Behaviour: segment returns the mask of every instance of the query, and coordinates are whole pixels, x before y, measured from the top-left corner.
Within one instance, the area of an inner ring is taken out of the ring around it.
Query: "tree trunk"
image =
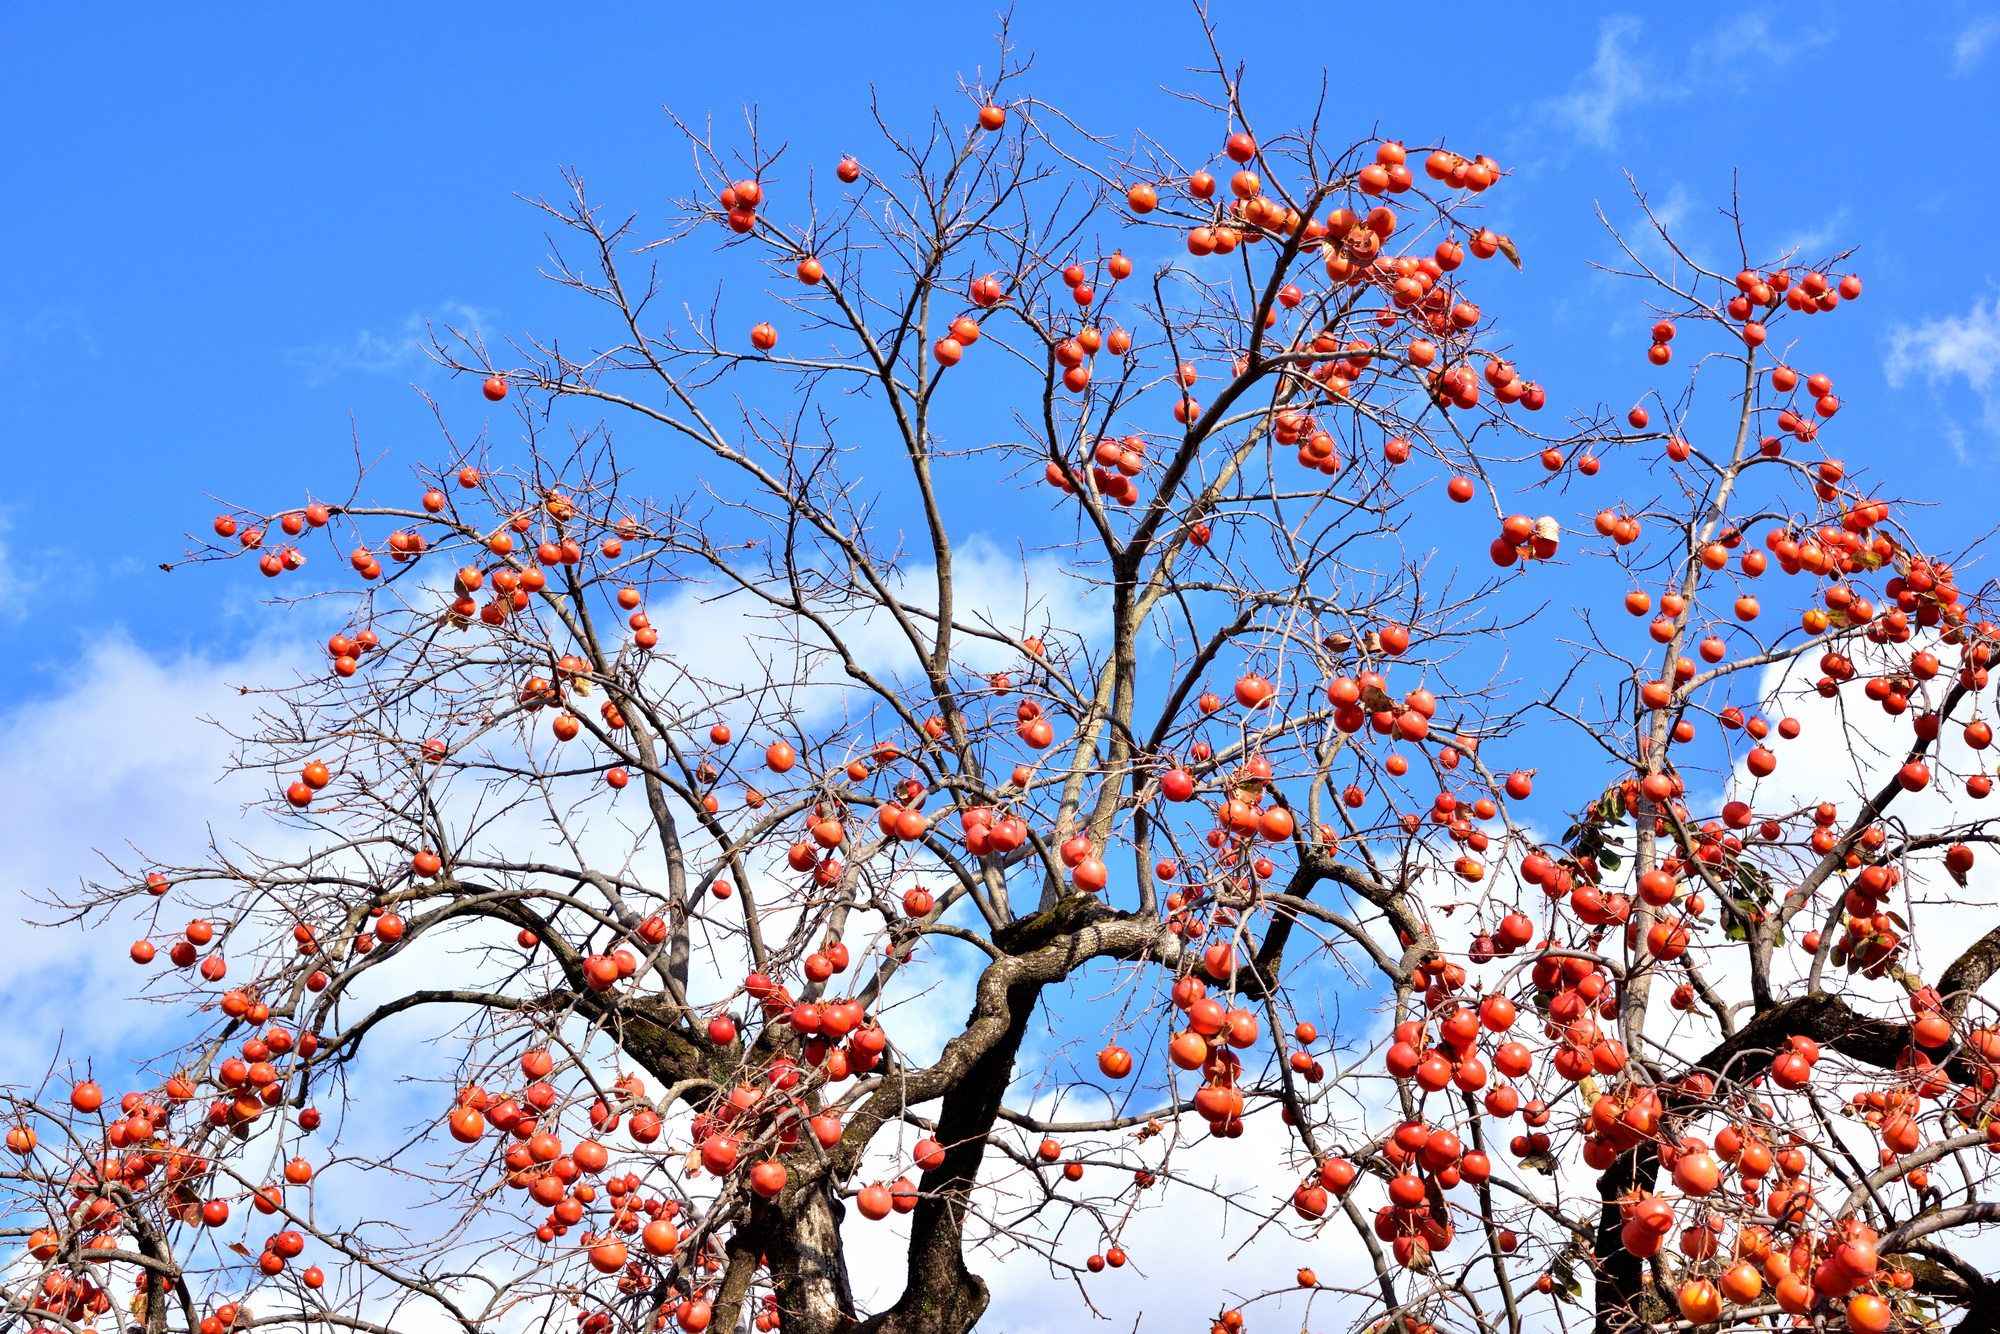
[[[790,1334],[819,1334],[853,1325],[856,1317],[840,1230],[845,1210],[830,1179],[823,1178],[802,1192],[788,1217],[776,1218],[768,1228],[765,1254],[774,1278],[785,1330]]]
[[[2000,1334],[2000,1284],[1989,1284],[1973,1291],[1963,1316],[1953,1328],[1952,1334]]]
[[[984,1157],[985,1138],[995,1122],[1024,1033],[1039,996],[1041,983],[1024,983],[1008,989],[1009,1024],[1002,1035],[943,1099],[935,1137],[945,1148],[944,1163],[924,1174],[919,1185],[922,1199],[913,1213],[906,1288],[896,1305],[862,1323],[861,1334],[966,1334],[983,1315],[990,1299],[987,1284],[964,1265],[962,1241],[968,1199]]]
[[[1645,1263],[1626,1249],[1621,1236],[1623,1221],[1618,1199],[1636,1186],[1650,1191],[1657,1177],[1658,1160],[1650,1145],[1644,1145],[1620,1155],[1598,1180],[1599,1196],[1603,1202],[1592,1256],[1595,1315],[1593,1334],[1629,1334],[1644,1322],[1641,1306],[1647,1276]]]

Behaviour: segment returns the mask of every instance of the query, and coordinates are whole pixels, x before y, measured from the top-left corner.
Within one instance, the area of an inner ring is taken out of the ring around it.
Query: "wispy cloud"
[[[1663,199],[1654,199],[1649,196],[1647,201],[1653,218],[1657,220],[1660,226],[1670,232],[1677,232],[1693,212],[1694,200],[1683,183],[1676,181],[1671,186]]]
[[[1846,225],[1849,215],[1848,209],[1842,205],[1816,226],[1801,229],[1784,238],[1778,246],[1780,253],[1808,258],[1824,255],[1834,242],[1849,231]]]
[[[1995,369],[2000,363],[2000,300],[1975,302],[1970,312],[1962,316],[1946,316],[1913,325],[1900,324],[1889,330],[1890,350],[1884,369],[1890,384],[1896,388],[1919,376],[1934,386],[1961,379],[1982,399],[1986,426],[2000,433],[2000,376]]]
[[[1672,237],[1681,251],[1706,267],[1715,267],[1703,254],[1704,233],[1696,218],[1695,199],[1684,184],[1676,180],[1662,196],[1648,191],[1645,197],[1645,210],[1634,209],[1630,218],[1620,226],[1620,233],[1635,252],[1650,265],[1677,275],[1682,267],[1681,258],[1661,233]],[[1654,317],[1645,315],[1646,323]]]
[[[12,519],[4,510],[0,510],[0,621],[17,622],[25,617],[28,602],[34,591],[35,581],[19,569],[7,541],[7,536],[12,526]]]
[[[1746,51],[1756,51],[1762,57],[1773,30],[1768,18],[1762,11],[1750,10],[1730,19],[1693,45],[1692,52],[1697,59],[1740,61]],[[1770,53],[1773,58],[1788,58],[1781,43],[1775,43]]]
[[[1961,77],[1970,74],[1979,64],[1987,51],[2000,37],[2000,16],[1988,15],[1975,20],[1957,36],[1953,44],[1953,73]]]
[[[471,337],[493,318],[494,313],[461,302],[446,301],[433,314],[411,313],[394,333],[384,334],[371,329],[361,330],[351,342],[314,344],[289,350],[283,360],[303,373],[306,385],[317,386],[351,372],[370,374],[396,374],[431,365],[428,353],[432,328],[448,325]]]
[[[1789,65],[1834,41],[1835,31],[1827,26],[1802,30],[1775,22],[1763,6],[1748,7],[1682,46],[1673,33],[1651,41],[1641,40],[1646,30],[1640,17],[1618,13],[1601,19],[1593,60],[1564,94],[1539,101],[1534,107],[1537,121],[1563,129],[1581,143],[1600,148],[1616,147],[1631,113],[1641,107],[1720,91],[1742,96],[1754,92],[1758,75]]]
[[[62,339],[80,348],[83,355],[94,358],[99,354],[91,322],[81,308],[69,306],[50,306],[19,317],[0,310],[0,363],[33,346],[43,346]]]
[[[1834,40],[1835,28],[1824,26],[1804,26],[1792,23],[1774,24],[1768,11],[1760,7],[1747,9],[1717,27],[1690,47],[1689,78],[1695,82],[1724,84],[1743,92],[1751,88],[1756,79],[1791,63]]]
[[[1772,66],[1788,61],[1791,55],[1789,42],[1772,42],[1771,23],[1761,11],[1751,10],[1735,17],[1694,43],[1690,51],[1691,65],[1698,74],[1738,89],[1748,87],[1753,79],[1768,72]],[[1744,61],[1744,52],[1756,52],[1758,58],[1753,62]]]
[[[1630,14],[1607,17],[1601,23],[1594,62],[1570,93],[1541,103],[1542,115],[1568,128],[1580,140],[1599,147],[1610,147],[1617,142],[1620,115],[1660,91],[1650,80],[1633,48],[1644,25]]]

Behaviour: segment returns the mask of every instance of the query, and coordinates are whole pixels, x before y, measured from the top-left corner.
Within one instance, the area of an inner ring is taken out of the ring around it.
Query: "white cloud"
[[[1863,794],[1872,795],[1901,762],[1913,739],[1912,721],[1917,712],[1894,718],[1856,693],[1839,700],[1826,700],[1809,691],[1801,697],[1786,696],[1781,712],[1802,724],[1801,736],[1778,745],[1779,768],[1753,788],[1741,763],[1736,767],[1734,795],[1751,802],[1757,811],[1798,809],[1822,801],[1835,801],[1844,821],[1860,806]],[[1989,856],[1976,863],[1967,889],[1956,888],[1942,869],[1940,851],[1910,859],[1904,866],[1909,897],[1913,906],[1911,943],[1917,971],[1932,981],[1955,958],[1959,949],[1991,928],[2000,878]],[[1923,791],[1900,795],[1891,811],[1897,823],[1913,831],[1934,830],[1992,814],[1963,792],[1963,774],[1979,769],[1977,758],[1961,741],[1964,714],[1931,751],[1932,784]],[[1899,1010],[1905,995],[1891,979],[1870,983],[1858,974],[1843,985]],[[1906,663],[1913,645],[1888,653],[1872,648],[1854,656],[1864,676]],[[1789,940],[1784,954],[1803,980],[1811,956]],[[1774,667],[1763,672],[1762,689],[1778,689],[1781,673]],[[1801,935],[1808,927],[1801,922],[1790,935]]]
[[[1195,1184],[1174,1184],[1147,1190],[1130,1218],[1108,1215],[1122,1224],[1117,1241],[1131,1256],[1130,1266],[1084,1279],[1085,1291],[1113,1330],[1129,1329],[1140,1315],[1184,1325],[1189,1315],[1212,1319],[1217,1310],[1263,1293],[1287,1294],[1247,1310],[1248,1323],[1264,1327],[1304,1321],[1305,1295],[1296,1291],[1295,1270],[1312,1266],[1323,1284],[1363,1287],[1369,1263],[1351,1224],[1336,1208],[1315,1226],[1302,1223],[1287,1206],[1279,1222],[1249,1241],[1260,1219],[1280,1207],[1300,1180],[1297,1142],[1269,1114],[1248,1120],[1242,1139],[1215,1141],[1192,1114],[1182,1124],[1194,1137],[1173,1150],[1174,1169]],[[1067,1274],[1053,1273],[1035,1252],[1023,1249],[1001,1261],[982,1255],[969,1258],[969,1266],[989,1279],[993,1305],[982,1324],[1023,1334],[1051,1334],[1077,1326],[1077,1291]],[[1071,1265],[1110,1244],[1087,1216],[1050,1210],[1044,1220],[1052,1232],[1064,1223],[1056,1250]],[[1363,1315],[1365,1303],[1322,1292],[1314,1303],[1315,1328],[1335,1326]],[[1123,1137],[1113,1134],[1066,1150],[1109,1154]],[[1378,1195],[1366,1191],[1356,1197],[1372,1217]],[[1461,1239],[1449,1255],[1462,1258],[1470,1243]],[[1149,1162],[1159,1163],[1160,1152],[1146,1152]],[[901,1289],[899,1272],[888,1295]]]
[[[647,612],[683,649],[675,659],[707,681],[755,686],[768,678],[780,682],[799,679],[790,638],[796,633],[821,659],[795,701],[803,717],[814,722],[856,704],[842,666],[824,655],[829,643],[816,627],[774,619],[766,605],[741,592],[724,595],[720,580],[686,585]],[[1055,643],[1076,639],[1087,645],[1106,628],[1109,604],[1057,557],[1005,549],[989,539],[977,537],[958,543],[953,554],[954,621],[961,626],[988,627],[1013,636],[1043,635]],[[922,680],[904,632],[888,613],[873,604],[835,621],[836,632],[857,663],[879,679],[919,688]],[[953,657],[961,670],[983,673],[1020,670],[1021,654],[1008,645],[958,632]],[[911,607],[936,608],[936,575],[933,563],[912,561],[887,581],[894,595]],[[685,707],[699,707],[698,692],[670,681],[670,666],[654,666],[651,685]],[[912,616],[927,643],[935,631],[935,620]]]
[[[275,851],[291,836],[247,804],[268,794],[268,776],[243,773],[216,783],[231,751],[228,736],[203,718],[242,731],[261,700],[237,685],[282,681],[314,663],[310,646],[266,641],[233,658],[157,658],[112,637],[85,654],[52,697],[0,713],[0,764],[35,781],[16,784],[0,811],[0,836],[11,849],[0,883],[15,918],[46,918],[41,902],[88,879],[107,879],[106,855],[138,869],[142,854],[180,863],[197,862],[211,837]],[[0,1054],[15,1070],[40,1072],[54,1056],[88,1062],[114,1094],[135,1081],[130,1063],[183,1037],[188,1018],[181,1006],[141,1006],[128,999],[162,970],[135,968],[125,957],[130,939],[171,937],[191,908],[176,895],[157,927],[121,914],[104,927],[36,931],[33,946],[0,957],[0,997],[7,1019]],[[1287,1137],[1269,1115],[1253,1119],[1242,1141],[1199,1140],[1175,1150],[1174,1165],[1216,1193],[1181,1185],[1153,1189],[1119,1235],[1133,1263],[1090,1280],[1090,1296],[1110,1312],[1160,1311],[1151,1283],[1195,1270],[1247,1239],[1257,1216],[1278,1206],[1298,1179]],[[438,1011],[405,1016],[375,1036],[350,1074],[370,1110],[341,1129],[341,1151],[359,1162],[398,1150],[410,1130],[435,1117],[453,1063],[438,1059],[438,1041],[454,1016]],[[925,1062],[956,1032],[970,1004],[977,957],[942,942],[908,970],[885,1017],[898,1044]],[[994,1318],[1001,1327],[1035,1332],[1073,1323],[1076,1295],[1066,1278],[1055,1282],[1040,1252],[1000,1242],[968,1259],[993,1284]],[[1297,1266],[1314,1265],[1330,1282],[1363,1260],[1351,1227],[1335,1216],[1317,1239],[1269,1230],[1200,1299],[1284,1289]],[[434,1202],[422,1182],[395,1173],[329,1166],[312,1190],[322,1219],[382,1218],[387,1201],[442,1226],[451,1206]],[[851,1211],[846,1229],[857,1296],[873,1310],[888,1306],[902,1289],[907,1234],[904,1219],[873,1225]],[[966,602],[1011,624],[1020,614],[1021,566],[1002,549],[968,544],[962,565]],[[1069,1264],[1108,1244],[1085,1214],[1049,1214],[1033,1230]],[[734,614],[692,602],[678,612],[690,640],[717,645],[730,639]],[[1087,633],[1094,622],[1067,613],[1062,573],[1030,561],[1028,581],[1058,609],[1053,619]],[[406,984],[412,972],[449,966],[439,945],[373,977],[370,993]],[[912,1134],[883,1136],[864,1178],[906,1171]],[[996,1155],[989,1170],[999,1190],[993,1205],[1027,1200],[1017,1167]],[[398,1158],[406,1170],[463,1162],[453,1145],[432,1142]],[[1108,1156],[1131,1142],[1125,1134],[1069,1137],[1073,1148]],[[273,1133],[243,1159],[239,1170],[257,1175],[266,1153],[290,1156]],[[507,1230],[523,1212],[509,1196],[481,1228]],[[316,1161],[331,1149],[330,1128],[300,1145]],[[589,854],[618,837],[607,820],[586,839]],[[1064,1115],[1101,1115],[1104,1108],[1073,1099]],[[1092,1194],[1107,1186],[1111,1168],[1093,1167]],[[245,1212],[240,1225],[252,1240],[263,1221]],[[676,1117],[668,1143],[686,1144],[686,1126]],[[1165,1140],[1153,1143],[1146,1159],[1157,1166]],[[217,1246],[239,1238],[234,1219]],[[920,591],[925,571],[915,571],[906,586]],[[321,1106],[339,1108],[328,1089]],[[1304,1300],[1286,1296],[1287,1314]]]
[[[269,849],[288,836],[243,803],[269,793],[268,777],[250,774],[213,784],[227,759],[227,737],[199,721],[204,715],[241,728],[258,697],[238,695],[236,685],[275,682],[319,663],[310,647],[265,641],[233,659],[157,659],[114,639],[88,653],[50,699],[0,713],[0,758],[37,781],[19,784],[0,814],[0,833],[16,851],[0,878],[19,916],[29,895],[102,873],[96,847],[136,860],[126,840],[162,857],[193,862],[212,833]],[[1129,1220],[1107,1213],[1133,1263],[1087,1280],[1090,1298],[1120,1322],[1274,1293],[1251,1310],[1253,1324],[1305,1315],[1306,1296],[1291,1289],[1293,1270],[1309,1264],[1325,1283],[1366,1288],[1367,1260],[1345,1217],[1331,1216],[1314,1236],[1288,1212],[1250,1242],[1259,1220],[1285,1201],[1303,1165],[1273,1115],[1253,1117],[1242,1140],[1197,1139],[1174,1149],[1174,1168],[1199,1182],[1151,1189]],[[71,1052],[92,1051],[110,1082],[130,1079],[106,1063],[163,1046],[187,1019],[180,1007],[138,1007],[124,1000],[148,974],[125,961],[125,945],[143,929],[124,922],[108,929],[46,933],[0,962],[0,992],[9,1022],[0,1049],[20,1069],[40,1069],[55,1046],[48,1035],[67,1025]],[[314,1188],[315,1208],[332,1221],[393,1217],[418,1232],[446,1214],[421,1182],[359,1165],[398,1147],[407,1130],[437,1116],[456,1045],[438,1040],[450,1017],[438,1010],[405,1017],[374,1037],[350,1074],[368,1107],[342,1130],[341,1149],[352,1161],[330,1167]],[[1079,1300],[1065,1271],[1052,1272],[1039,1251],[1000,1242],[968,1259],[993,1287],[992,1327],[1030,1333],[1074,1326]],[[978,957],[942,943],[907,974],[888,1018],[896,1041],[927,1060],[964,1019]],[[1011,631],[1021,629],[1023,565],[1016,553],[987,543],[961,546],[962,617],[982,608]],[[846,1228],[857,1297],[879,1310],[902,1289],[907,1219],[870,1224],[851,1211]],[[740,608],[686,597],[658,610],[656,624],[674,626],[675,642],[721,655],[705,669],[721,680],[737,669],[748,622]],[[1086,636],[1101,624],[1101,599],[1084,601],[1059,564],[1028,560],[1024,582],[1055,624]],[[1099,1223],[1085,1213],[1049,1214],[1032,1231],[1070,1264],[1106,1245]],[[912,1135],[884,1135],[862,1179],[904,1171]],[[376,974],[374,988],[396,987],[425,968],[442,968],[441,946]],[[1324,1328],[1337,1324],[1373,1300],[1319,1293],[1311,1309]],[[1129,1133],[1064,1137],[1100,1161],[1129,1150]],[[452,1145],[432,1142],[410,1151],[401,1166],[463,1162]],[[613,819],[592,820],[584,851],[594,860],[620,838]],[[480,1227],[505,1233],[530,1213],[511,1196]],[[1018,1199],[1030,1183],[996,1155],[989,1173]],[[1093,1165],[1084,1186],[1095,1196],[1125,1170]],[[1384,1125],[1386,1109],[1360,1102],[1347,1124]],[[886,663],[896,645],[868,626],[867,652]],[[493,843],[518,845],[538,836],[529,827],[494,831]],[[929,569],[915,566],[902,587],[921,598]],[[323,1130],[307,1150],[319,1162],[334,1140]],[[1371,1213],[1383,1197],[1372,1182],[1357,1201]],[[1380,1079],[1360,1084],[1359,1100],[1388,1093]],[[1477,1242],[1465,1228],[1453,1256],[1462,1261]],[[1168,1144],[1161,1138],[1141,1151],[1154,1167]],[[666,1144],[685,1146],[687,1127],[677,1118]],[[1096,1115],[1099,1109],[1073,1098],[1065,1115]],[[188,905],[171,898],[170,932]],[[994,650],[994,667],[1014,662],[1012,651]],[[423,1311],[397,1321],[426,1328]],[[253,1241],[261,1220],[243,1218]],[[1038,610],[1024,628],[1042,629]],[[374,1309],[368,1296],[350,1309]]]
[[[1989,15],[1977,19],[1959,34],[1953,44],[1953,73],[1961,77],[1970,74],[1979,64],[1987,51],[2000,36],[2000,17]]]
[[[1570,129],[1580,140],[1599,147],[1611,147],[1618,139],[1618,118],[1628,109],[1660,92],[1630,49],[1644,27],[1640,20],[1630,15],[1614,15],[1601,21],[1595,60],[1570,93],[1541,103],[1543,114]]]
[[[428,353],[432,327],[449,325],[469,337],[477,335],[495,314],[461,302],[447,301],[431,316],[412,312],[395,332],[385,335],[370,329],[360,330],[350,343],[318,343],[286,351],[284,362],[302,371],[309,387],[323,384],[345,373],[390,374],[431,364]]]
[[[234,681],[278,677],[297,659],[281,647],[263,646],[228,666],[194,656],[160,662],[121,639],[109,637],[75,664],[58,694],[0,713],[0,765],[18,778],[0,809],[0,841],[9,851],[0,873],[0,899],[13,920],[50,920],[49,897],[73,897],[81,881],[111,879],[107,858],[135,868],[144,853],[185,862],[198,859],[211,831],[225,838],[242,822],[241,804],[261,794],[258,777],[241,775],[217,782],[228,757],[228,738],[201,718],[246,722],[251,704],[233,686]],[[125,957],[130,940],[149,933],[145,925],[127,920],[115,926],[35,930],[32,945],[0,955],[0,999],[7,1021],[0,1029],[0,1054],[14,1070],[40,1070],[53,1054],[55,1035],[70,1030],[64,1055],[79,1059],[112,1054],[90,1049],[92,1042],[142,1040],[150,1025],[180,1018],[123,1001],[148,978]]]
[[[1889,330],[1890,350],[1884,369],[1891,386],[1900,387],[1918,375],[1933,385],[1961,378],[1982,398],[1987,426],[2000,432],[2000,378],[1996,378],[1996,365],[2000,365],[2000,301],[1977,301],[1965,316],[1943,316],[1914,326],[1899,324]]]

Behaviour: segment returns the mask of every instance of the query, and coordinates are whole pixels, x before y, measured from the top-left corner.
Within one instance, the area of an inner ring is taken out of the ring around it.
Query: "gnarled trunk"
[[[1042,988],[1038,981],[1011,986],[1007,994],[1009,1020],[1006,1029],[944,1098],[934,1137],[945,1147],[944,1162],[923,1174],[919,1187],[922,1197],[913,1214],[905,1290],[894,1306],[862,1323],[863,1334],[966,1334],[985,1312],[990,1297],[986,1283],[965,1267],[962,1244],[969,1197],[983,1159],[986,1138],[997,1118],[1018,1049]]]
[[[764,1249],[774,1279],[785,1329],[803,1334],[819,1334],[853,1325],[856,1315],[840,1231],[845,1210],[830,1179],[823,1178],[802,1192],[787,1214],[772,1219]]]

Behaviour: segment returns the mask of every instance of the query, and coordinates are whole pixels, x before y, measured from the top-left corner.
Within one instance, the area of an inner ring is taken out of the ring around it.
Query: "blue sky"
[[[267,586],[248,563],[159,573],[219,508],[209,494],[263,507],[346,485],[355,456],[382,460],[380,495],[407,497],[407,467],[440,457],[437,425],[417,389],[437,395],[451,430],[472,437],[489,417],[473,383],[445,378],[420,353],[425,320],[476,325],[494,342],[529,333],[589,336],[593,316],[543,278],[544,228],[521,196],[555,192],[573,165],[610,209],[655,225],[687,181],[688,156],[663,108],[737,128],[747,103],[800,169],[872,150],[871,89],[891,123],[911,125],[993,57],[994,14],[986,5],[720,6],[554,8],[490,4],[179,14],[0,4],[0,179],[13,206],[0,215],[0,436],[10,468],[0,499],[0,756],[44,779],[0,813],[0,840],[22,851],[4,875],[10,897],[90,872],[92,847],[185,842],[228,821],[248,789],[207,787],[219,756],[194,719],[228,709],[232,673],[284,669],[287,635],[309,629],[258,607]],[[1561,410],[1624,409],[1652,384],[1641,295],[1588,267],[1615,256],[1593,211],[1632,225],[1627,170],[1705,256],[1733,244],[1714,211],[1738,187],[1757,250],[1857,246],[1865,296],[1812,326],[1812,360],[1846,401],[1828,447],[1885,477],[1884,490],[1930,500],[1934,545],[1958,546],[1987,530],[2000,446],[2000,275],[1989,241],[2000,190],[1984,160],[2000,126],[2000,5],[1934,3],[1896,16],[1859,4],[1686,5],[1676,10],[1545,4],[1497,16],[1416,19],[1407,39],[1359,27],[1268,6],[1216,5],[1224,50],[1248,63],[1247,95],[1266,125],[1309,116],[1329,66],[1328,119],[1358,139],[1374,133],[1491,154],[1515,174],[1489,197],[1495,226],[1519,242],[1527,271],[1489,275],[1486,304]],[[1123,138],[1140,127],[1176,147],[1219,144],[1216,119],[1161,91],[1195,86],[1206,51],[1190,8],[1023,3],[1012,36],[1036,60],[1030,88],[1092,131]],[[0,965],[0,1052],[48,1059],[37,1032],[97,1016],[22,985],[47,956]],[[677,491],[688,481],[674,450],[629,431],[620,438],[651,490]],[[672,301],[704,305],[728,267],[685,246],[669,276]],[[960,535],[1011,548],[1021,505],[957,513]],[[1412,540],[1480,561],[1488,533],[1471,545],[1419,523]],[[1581,596],[1624,592],[1610,570],[1577,572]]]
[[[443,395],[453,427],[476,430],[484,406],[468,385],[448,386],[417,352],[424,319],[476,322],[492,336],[586,328],[579,307],[538,276],[543,228],[519,195],[557,189],[559,167],[576,165],[608,206],[646,213],[681,183],[687,160],[662,109],[734,121],[754,101],[767,130],[819,166],[876,142],[865,118],[872,87],[892,120],[918,115],[993,55],[994,13],[984,6],[769,7],[751,24],[726,7],[593,7],[556,21],[545,7],[349,7],[340,16],[0,6],[0,176],[14,205],[1,217],[0,430],[12,468],[0,496],[0,668],[10,699],[61,689],[60,664],[116,630],[153,652],[227,652],[257,627],[252,569],[156,573],[215,509],[206,491],[254,501],[341,479],[356,447],[399,477],[438,442],[413,383]],[[1628,223],[1624,170],[1699,236],[1737,177],[1751,224],[1766,239],[1829,237],[1860,245],[1866,297],[1814,332],[1849,412],[1842,434],[1851,457],[1888,449],[1938,471],[1930,496],[1989,482],[2000,440],[2000,324],[1988,238],[1998,185],[1977,164],[2000,121],[2000,7],[1947,3],[1914,8],[1890,25],[1864,5],[1685,6],[1672,22],[1590,5],[1531,6],[1393,65],[1385,53],[1355,74],[1335,26],[1272,21],[1267,7],[1217,5],[1217,25],[1267,122],[1306,113],[1330,64],[1333,115],[1352,127],[1489,152],[1518,173],[1492,200],[1529,271],[1492,305],[1557,400],[1623,404],[1647,382],[1636,296],[1594,277],[1584,261],[1608,256],[1592,204]],[[1165,96],[1204,55],[1190,9],[1030,3],[1015,13],[1015,43],[1036,56],[1035,90],[1097,131],[1124,136],[1141,124],[1171,142],[1209,133],[1211,118]],[[689,258],[684,294],[704,301],[716,277]],[[1985,520],[1967,507],[1938,518],[1970,532]]]
[[[490,421],[474,383],[447,379],[420,352],[426,320],[478,326],[493,343],[530,333],[588,337],[595,315],[538,274],[548,251],[532,198],[574,166],[606,207],[655,226],[688,180],[688,154],[663,107],[735,140],[753,102],[767,138],[787,140],[790,179],[879,147],[870,96],[892,125],[911,126],[994,58],[995,13],[982,6],[769,7],[754,25],[708,8],[598,8],[551,31],[550,10],[508,6],[348,9],[335,18],[256,12],[82,18],[74,8],[0,7],[0,114],[19,131],[0,142],[7,266],[0,274],[0,432],[11,468],[0,494],[0,745],[50,780],[9,820],[35,847],[9,877],[17,894],[75,880],[127,839],[165,857],[219,819],[226,835],[247,790],[210,786],[223,752],[198,719],[226,715],[231,684],[287,670],[299,639],[323,628],[261,606],[268,586],[248,561],[160,573],[226,499],[265,508],[347,485],[355,457],[380,461],[371,495],[408,500],[408,468],[443,455],[427,392],[462,439]],[[2000,192],[1975,149],[2000,131],[2000,5],[1936,4],[1887,25],[1863,5],[1689,5],[1671,23],[1633,11],[1547,5],[1410,52],[1408,70],[1376,54],[1357,72],[1348,40],[1318,21],[1272,24],[1269,8],[1221,4],[1213,11],[1225,51],[1246,63],[1248,102],[1267,126],[1310,116],[1327,66],[1330,125],[1493,155],[1514,173],[1484,201],[1523,250],[1525,273],[1489,272],[1481,298],[1560,411],[1621,410],[1666,377],[1646,366],[1644,294],[1589,267],[1616,257],[1594,211],[1632,228],[1628,170],[1691,246],[1723,268],[1732,239],[1714,210],[1738,187],[1754,248],[1857,246],[1865,296],[1810,326],[1811,368],[1829,372],[1846,404],[1826,439],[1855,468],[1896,466],[1884,489],[1929,500],[1932,544],[1951,548],[1986,531],[2000,445],[2000,285],[1988,238]],[[1013,15],[1013,42],[1036,61],[1026,87],[1095,132],[1123,139],[1139,127],[1184,152],[1220,142],[1216,117],[1162,91],[1197,87],[1206,51],[1191,8],[1025,4]],[[957,536],[1004,554],[1046,505],[1039,488],[1002,504],[989,489],[950,499]],[[754,286],[703,246],[671,251],[669,298],[702,307],[720,283],[743,313],[759,305]],[[621,425],[620,446],[656,493],[686,486],[685,454]],[[1484,571],[1483,545],[1419,508],[1409,539]],[[1603,606],[1628,587],[1606,561],[1566,570],[1560,598]],[[1507,648],[1520,671],[1569,655],[1549,640],[1572,629],[1562,606]],[[1615,468],[1599,489],[1549,502],[1573,526],[1615,489],[1640,495],[1652,482]],[[1603,781],[1595,766],[1543,787],[1551,808]]]

